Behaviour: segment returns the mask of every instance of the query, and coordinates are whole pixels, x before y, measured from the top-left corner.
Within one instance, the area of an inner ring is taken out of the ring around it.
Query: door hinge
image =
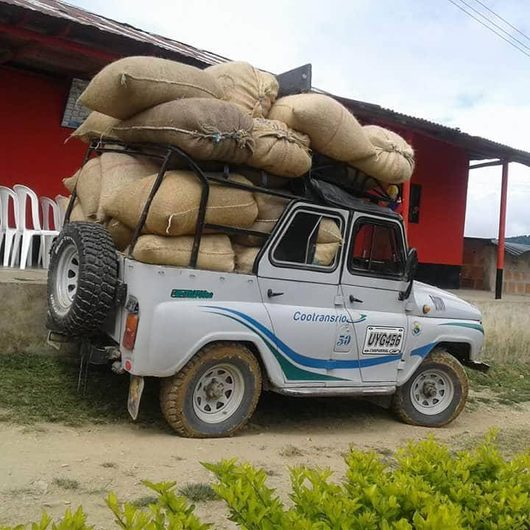
[[[334,305],[337,306],[343,306],[344,304],[344,299],[342,295],[336,295],[334,299]]]

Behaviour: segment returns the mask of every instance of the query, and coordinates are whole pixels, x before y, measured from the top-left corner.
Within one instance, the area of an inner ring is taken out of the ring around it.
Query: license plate
[[[402,350],[404,339],[404,328],[400,327],[381,327],[369,326],[367,330],[362,354],[399,354]]]

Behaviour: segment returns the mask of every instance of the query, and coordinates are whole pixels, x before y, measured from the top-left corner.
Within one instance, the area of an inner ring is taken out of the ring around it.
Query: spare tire
[[[100,328],[113,308],[118,280],[118,265],[116,249],[109,233],[105,227],[94,223],[74,222],[66,224],[54,243],[51,251],[48,278],[48,308],[51,324],[54,329],[70,335],[88,335]]]

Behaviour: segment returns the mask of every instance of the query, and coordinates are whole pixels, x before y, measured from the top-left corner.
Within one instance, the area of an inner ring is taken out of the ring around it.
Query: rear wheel
[[[163,380],[161,386],[160,401],[163,414],[166,420],[173,429],[182,436],[200,438],[230,436],[243,427],[255,410],[261,391],[261,373],[259,364],[253,354],[245,346],[234,343],[222,343],[206,347],[193,357],[183,369],[174,376]]]
[[[433,427],[440,427],[446,425],[455,419],[462,411],[466,403],[469,387],[467,376],[462,366],[451,354],[441,349],[436,349],[423,361],[407,383],[398,388],[393,398],[393,409],[401,419],[407,423],[414,425]]]
[[[113,307],[118,277],[118,265],[116,251],[109,233],[103,226],[93,223],[81,223],[75,222],[66,224],[55,241],[51,251],[48,278],[48,307],[51,327],[71,335],[85,335],[96,331],[104,322]]]

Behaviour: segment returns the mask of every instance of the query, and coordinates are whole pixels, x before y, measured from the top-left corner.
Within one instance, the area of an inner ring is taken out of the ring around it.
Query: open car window
[[[338,217],[323,215],[316,212],[297,211],[292,218],[288,227],[274,247],[272,253],[272,260],[275,264],[283,266],[291,266],[297,268],[309,268],[333,270],[337,264],[342,242],[343,225],[342,220]]]
[[[377,276],[400,277],[404,274],[405,257],[400,227],[395,223],[366,218],[360,220],[355,224],[348,264],[349,269],[351,273],[363,273]]]

